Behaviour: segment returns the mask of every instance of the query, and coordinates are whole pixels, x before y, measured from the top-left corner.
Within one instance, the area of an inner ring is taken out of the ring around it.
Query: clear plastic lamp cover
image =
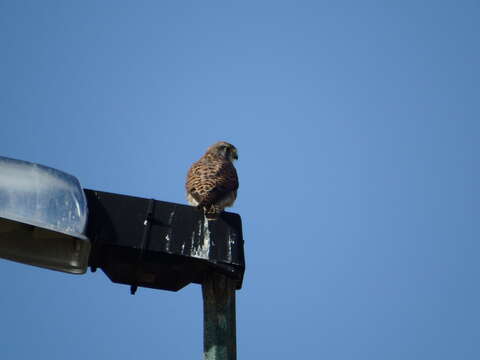
[[[0,257],[19,262],[66,272],[80,274],[86,271],[88,264],[88,258],[90,251],[90,243],[85,234],[87,218],[87,204],[83,190],[75,177],[55,169],[24,161],[0,157]]]

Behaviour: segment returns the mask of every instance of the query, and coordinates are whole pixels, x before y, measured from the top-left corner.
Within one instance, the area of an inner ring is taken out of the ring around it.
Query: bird
[[[208,148],[205,154],[189,168],[185,184],[187,195],[187,201],[192,205],[203,211],[204,215],[207,220],[217,220],[220,215],[226,207],[232,206],[236,199],[239,186],[239,182],[237,172],[233,164],[234,160],[238,160],[238,152],[235,146],[225,141],[219,141]]]

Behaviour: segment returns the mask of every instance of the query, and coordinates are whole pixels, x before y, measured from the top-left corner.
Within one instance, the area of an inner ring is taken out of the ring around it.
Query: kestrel
[[[209,220],[216,220],[225,207],[232,206],[236,198],[239,185],[237,173],[232,161],[239,159],[238,158],[237,150],[233,145],[226,142],[220,141],[209,147],[204,155],[196,162],[191,167],[188,172],[186,183],[187,199],[190,204],[204,211],[205,217]]]

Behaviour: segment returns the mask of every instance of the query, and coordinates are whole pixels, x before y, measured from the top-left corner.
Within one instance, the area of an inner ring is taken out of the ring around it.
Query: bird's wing
[[[237,173],[235,168],[231,162],[221,161],[205,161],[201,160],[192,165],[188,173],[186,187],[187,191],[193,198],[199,202],[199,206],[207,206],[215,203],[220,200],[225,196],[237,190],[239,185]]]

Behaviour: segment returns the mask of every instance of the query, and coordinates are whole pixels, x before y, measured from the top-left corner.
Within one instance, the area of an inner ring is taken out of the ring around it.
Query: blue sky
[[[480,330],[478,190],[480,47],[478,43],[480,7],[477,1],[363,1],[101,1],[4,1],[0,1],[0,121],[0,155],[49,165],[75,175],[86,188],[185,203],[183,182],[188,168],[214,141],[227,140],[239,149],[240,196],[233,210],[243,218],[247,269],[243,289],[237,293],[237,338],[239,359],[272,358],[276,359],[321,358],[333,360],[480,359]],[[102,272],[76,276],[30,267],[1,260],[0,265],[2,324],[0,332],[1,359],[140,359],[144,358],[189,359],[202,357],[202,304],[200,287],[194,284],[176,293],[141,289],[132,297],[127,286],[112,284]]]

